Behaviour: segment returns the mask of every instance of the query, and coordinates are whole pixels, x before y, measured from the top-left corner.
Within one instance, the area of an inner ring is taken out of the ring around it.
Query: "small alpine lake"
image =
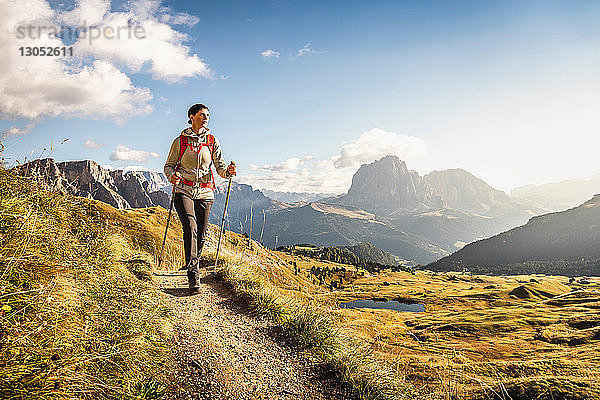
[[[383,301],[379,300],[361,299],[363,300],[355,300],[348,302],[340,303],[339,306],[341,308],[346,308],[350,309],[357,308],[384,309],[399,311],[418,312],[424,312],[425,308],[424,304],[414,303],[410,304],[397,301],[393,300]]]

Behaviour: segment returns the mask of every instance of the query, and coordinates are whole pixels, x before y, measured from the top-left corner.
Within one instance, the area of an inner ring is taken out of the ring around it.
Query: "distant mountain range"
[[[526,224],[486,239],[474,242],[451,255],[429,264],[428,268],[439,271],[467,269],[479,273],[510,274],[525,274],[538,273],[568,275],[600,275],[600,194],[596,194],[593,198],[579,206],[565,211],[552,213],[534,217]]]
[[[284,208],[268,215],[263,241],[268,245],[290,245],[296,243],[310,243],[323,246],[344,246],[366,241],[403,259],[419,263],[427,263],[453,252],[471,241],[484,238],[524,223],[532,216],[545,210],[513,201],[503,192],[494,189],[478,178],[463,170],[436,171],[423,177],[407,168],[405,163],[394,156],[388,156],[369,164],[361,166],[353,177],[351,186],[347,194],[328,198],[299,207]]]
[[[163,189],[169,185],[163,174],[152,172],[124,172],[120,170],[107,170],[94,161],[89,160],[61,162],[57,163],[51,158],[32,161],[15,168],[20,174],[33,177],[41,184],[51,189],[64,191],[73,195],[91,198],[102,201],[116,208],[139,208],[159,205],[168,208],[170,200],[169,195]]]
[[[245,232],[249,233],[252,228],[252,237],[259,240],[263,221],[266,217],[266,213],[270,213],[291,206],[287,203],[277,201],[265,196],[260,190],[255,190],[249,185],[232,182],[227,212],[226,229],[241,233]],[[227,188],[227,181],[217,185],[215,192],[215,198],[210,216],[210,222],[216,224],[220,225],[222,220]],[[265,211],[265,217],[262,216]]]
[[[384,218],[379,217],[356,207],[346,206],[318,202],[298,207],[293,207],[270,212],[266,217],[263,241],[269,247],[292,245],[298,243],[308,243],[320,246],[350,246],[367,240],[380,248],[400,257],[405,260],[411,260],[417,262],[424,262],[436,259],[449,253],[438,246],[431,240],[397,228]],[[258,238],[258,233],[253,233],[253,238]]]
[[[14,168],[22,175],[30,176],[41,184],[52,190],[60,190],[73,195],[100,200],[118,209],[139,208],[157,206],[168,208],[170,204],[171,185],[162,172],[111,170],[104,168],[94,161],[88,160],[80,161],[56,162],[52,159],[39,159]],[[254,190],[251,186],[232,182],[227,220],[228,226],[231,230],[238,232],[250,232],[250,212],[251,208],[255,222],[262,222],[262,211],[277,210],[290,206],[266,197],[258,190]],[[215,190],[215,200],[209,221],[216,224],[221,223],[227,185],[226,180]],[[260,233],[261,226],[253,227]]]
[[[377,161],[360,167],[353,177],[351,186],[347,193],[338,197],[324,200],[329,203],[354,206],[381,216],[386,216],[421,210],[442,208],[446,206],[446,202],[442,198],[417,172],[409,170],[404,162],[399,160],[397,156],[387,156]]]
[[[351,186],[346,194],[311,201],[313,194],[258,191],[250,186],[233,182],[227,214],[227,228],[240,233],[245,232],[270,247],[307,243],[322,246],[351,246],[367,241],[403,260],[425,264],[453,253],[468,243],[494,235],[525,223],[531,216],[543,213],[548,210],[523,199],[515,200],[464,170],[458,169],[435,171],[424,176],[408,169],[405,163],[394,156],[388,156],[372,163],[361,166],[353,177]],[[133,208],[159,205],[168,208],[171,187],[163,174],[158,172],[107,170],[93,161],[74,161],[57,163],[50,159],[33,161],[17,168],[23,173],[36,176],[49,187],[66,191],[74,195],[95,198],[119,208]],[[215,190],[215,201],[210,221],[220,225],[224,205],[227,181]],[[281,199],[295,200],[290,202],[269,198],[265,193]]]
[[[304,202],[307,203],[317,201],[329,197],[334,196],[334,193],[316,193],[294,192],[282,192],[263,189],[262,192],[265,196],[277,201],[288,203]]]
[[[600,173],[586,180],[582,179],[573,179],[539,185],[527,185],[515,188],[510,193],[511,197],[537,206],[546,208],[549,211],[562,211],[576,206],[591,198],[595,194],[600,193]]]

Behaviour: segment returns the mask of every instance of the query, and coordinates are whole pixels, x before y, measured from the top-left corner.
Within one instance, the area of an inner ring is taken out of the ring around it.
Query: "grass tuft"
[[[0,313],[0,391],[3,399],[60,399],[64,398],[157,399],[165,386],[164,377],[171,364],[167,349],[172,334],[169,322],[169,311],[156,289],[148,281],[152,257],[146,249],[147,243],[138,240],[138,244],[122,229],[120,212],[94,201],[42,190],[28,179],[0,169]]]
[[[225,257],[220,266],[219,275],[232,286],[237,295],[250,299],[253,307],[259,314],[264,315],[280,325],[289,337],[293,338],[300,346],[311,352],[326,364],[334,368],[343,380],[350,384],[355,390],[360,399],[366,400],[409,399],[415,398],[411,387],[403,383],[396,375],[394,371],[372,355],[372,349],[358,341],[351,333],[343,330],[335,318],[327,310],[304,298],[296,297],[284,292],[267,281],[262,274],[238,257]]]

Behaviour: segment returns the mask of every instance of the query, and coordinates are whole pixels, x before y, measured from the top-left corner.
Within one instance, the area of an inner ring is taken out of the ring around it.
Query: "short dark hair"
[[[199,103],[198,103],[191,106],[188,111],[188,118],[192,115],[194,115],[201,110],[205,109],[209,110],[209,109],[206,105]],[[192,123],[191,119],[188,119],[188,123],[190,124]]]

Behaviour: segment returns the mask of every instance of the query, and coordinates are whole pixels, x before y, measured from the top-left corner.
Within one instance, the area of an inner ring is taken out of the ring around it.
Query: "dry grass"
[[[434,396],[459,399],[600,399],[600,352],[598,348],[600,337],[600,320],[597,313],[600,308],[600,279],[585,287],[585,292],[574,293],[582,287],[575,283],[569,286],[567,277],[535,276],[499,277],[419,272],[416,276],[403,273],[390,273],[358,279],[346,290],[333,294],[339,302],[358,298],[379,298],[426,304],[426,313],[401,313],[384,310],[339,310],[363,339],[373,343],[379,357],[397,365],[399,373]]]
[[[170,361],[166,354],[166,346],[171,335],[168,311],[154,287],[139,279],[147,279],[152,254],[139,239],[144,236],[131,236],[134,227],[124,228],[124,224],[134,225],[118,212],[94,201],[40,190],[27,179],[0,170],[0,340],[0,392],[5,399],[72,398],[161,398],[163,373],[168,370]]]
[[[298,290],[298,277],[292,275],[284,264],[270,252],[255,243],[252,251],[242,246],[225,246],[225,251],[218,273],[225,281],[229,282],[236,293],[248,300],[257,313],[267,316],[282,326],[285,332],[301,346],[335,369],[343,380],[352,385],[361,399],[414,399],[418,398],[410,385],[405,384],[392,370],[371,355],[371,347],[356,339],[352,332],[344,328],[336,316],[326,307],[315,301],[302,290]],[[227,242],[239,243],[236,239]],[[303,282],[310,286],[310,282]]]
[[[309,272],[312,267],[335,268],[341,265],[288,253],[264,251],[255,255],[261,267],[254,272],[286,295],[299,296],[309,301],[343,329],[337,331],[363,344],[378,364],[384,364],[413,388],[411,398],[450,399],[600,399],[600,351],[598,345],[600,338],[600,278],[588,278],[589,283],[570,282],[568,277],[536,276],[497,277],[420,271],[416,274],[386,271],[375,276],[347,266],[343,277],[344,289],[330,289],[327,280],[320,286]],[[383,299],[425,304],[425,313],[416,313],[366,309],[338,309],[338,303],[356,299]]]

